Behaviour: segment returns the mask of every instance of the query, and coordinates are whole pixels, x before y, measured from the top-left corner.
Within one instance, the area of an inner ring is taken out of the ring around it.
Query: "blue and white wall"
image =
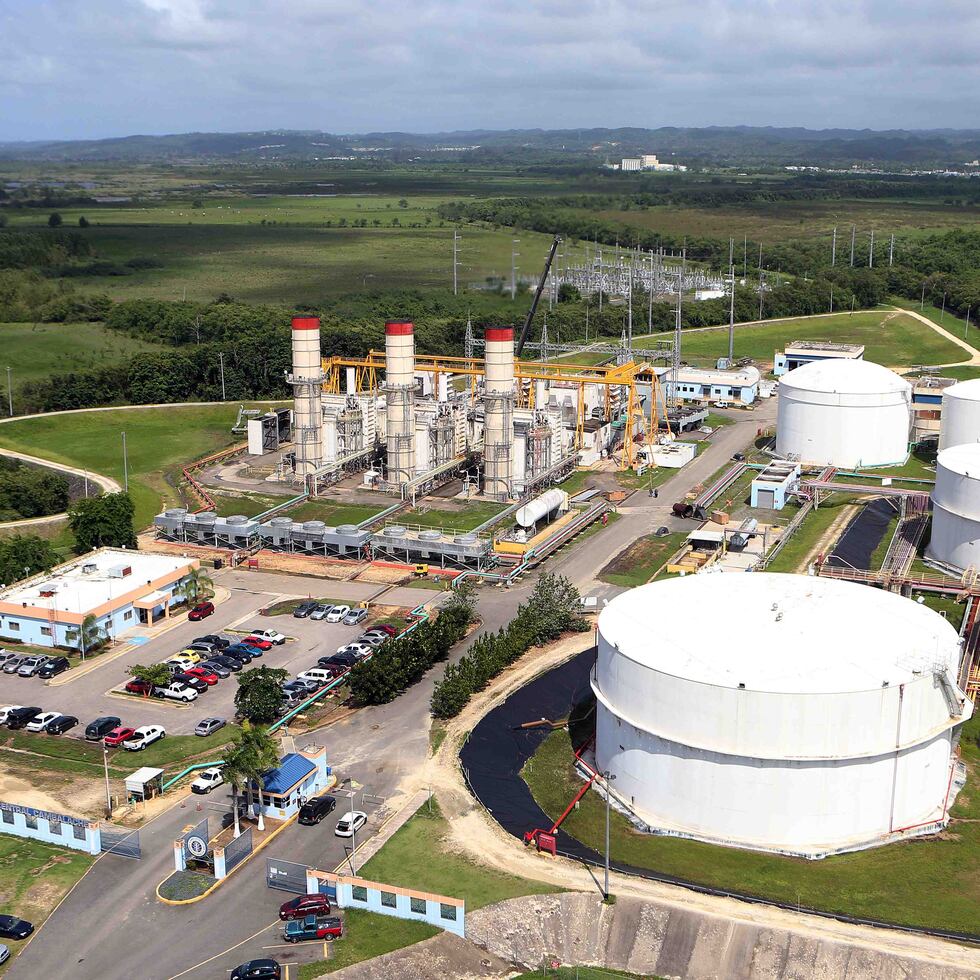
[[[100,854],[101,838],[98,824],[69,816],[22,806],[0,802],[0,833],[57,845],[95,855]]]

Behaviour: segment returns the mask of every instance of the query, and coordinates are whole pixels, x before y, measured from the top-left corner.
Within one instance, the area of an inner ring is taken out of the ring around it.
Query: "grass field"
[[[980,798],[975,788],[980,753],[975,740],[980,731],[980,719],[975,718],[965,726],[961,746],[971,772],[969,782],[954,805],[952,825],[942,839],[890,844],[884,847],[812,861],[751,852],[681,839],[637,834],[622,815],[612,812],[611,853],[616,859],[716,887],[733,889],[813,908],[930,927],[977,933],[976,910],[980,904]],[[556,731],[545,740],[524,774],[536,800],[548,816],[557,817],[582,785],[571,764],[571,744],[566,731]],[[562,828],[594,849],[603,850],[605,807],[597,793],[588,792]]]
[[[802,524],[772,562],[767,567],[766,571],[792,573],[797,572],[807,556],[821,538],[841,515],[841,508],[853,504],[861,499],[857,496],[840,492],[835,492],[821,500],[819,508],[811,511],[804,519]]]
[[[650,535],[639,538],[604,567],[599,574],[599,579],[610,584],[632,587],[644,584],[649,581],[654,575],[681,546],[687,537],[687,532],[680,532],[658,537]]]
[[[320,520],[332,526],[348,523],[358,524],[385,509],[379,505],[358,505],[332,502],[326,498],[305,501],[282,512],[281,516],[287,516],[295,521]],[[253,517],[286,502],[290,497],[281,495],[256,493],[249,491],[236,492],[225,490],[220,492],[210,491],[216,505],[216,512],[223,517],[238,514]]]
[[[735,328],[735,352],[737,357],[751,357],[758,362],[771,365],[774,353],[793,340],[805,339],[864,344],[866,360],[892,367],[906,368],[918,364],[935,364],[968,360],[968,353],[910,316],[891,310],[882,309],[851,314],[845,313],[822,317],[781,320]],[[686,330],[682,342],[683,358],[690,363],[713,364],[717,357],[727,353],[727,329]],[[655,338],[638,340],[638,344],[653,346]]]
[[[458,504],[448,504],[438,509],[434,507],[420,514],[410,510],[397,515],[396,522],[430,528],[442,528],[453,531],[469,531],[497,515],[504,509],[504,505],[493,502],[477,500]]]
[[[14,389],[26,382],[36,381],[57,373],[101,368],[120,362],[141,351],[157,349],[155,345],[106,329],[101,323],[0,323],[0,371],[5,371],[7,366],[11,366]],[[0,380],[0,385],[6,390],[6,377],[5,372]]]
[[[126,431],[130,493],[135,503],[137,528],[146,526],[160,509],[162,501],[177,503],[176,479],[180,466],[239,441],[230,431],[236,416],[236,404],[184,407],[144,408],[87,412],[27,418],[0,425],[0,446],[43,457],[109,476],[123,484],[124,472],[121,432]]]
[[[94,859],[86,854],[34,841],[8,836],[0,836],[0,912],[15,915],[31,922],[38,928],[67,892],[87,871]],[[26,944],[8,939],[3,941],[10,949],[12,957],[4,967],[0,967],[0,973],[4,973],[19,951]]]

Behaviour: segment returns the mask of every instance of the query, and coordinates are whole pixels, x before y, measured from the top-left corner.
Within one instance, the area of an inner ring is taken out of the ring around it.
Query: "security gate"
[[[272,888],[297,894],[305,894],[307,890],[306,875],[309,866],[292,862],[267,858],[267,885]]]
[[[102,825],[100,828],[101,848],[102,853],[110,853],[133,859],[141,859],[141,852],[139,830],[129,830],[112,826]]]
[[[252,829],[248,827],[238,838],[234,839],[225,846],[225,864],[226,874],[230,872],[234,867],[251,854],[253,848]],[[305,878],[304,880],[304,891],[305,889]]]

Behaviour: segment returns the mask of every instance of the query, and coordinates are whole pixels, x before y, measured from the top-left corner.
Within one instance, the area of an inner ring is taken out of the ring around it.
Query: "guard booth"
[[[126,778],[125,783],[128,803],[145,802],[162,793],[163,770],[144,766]]]

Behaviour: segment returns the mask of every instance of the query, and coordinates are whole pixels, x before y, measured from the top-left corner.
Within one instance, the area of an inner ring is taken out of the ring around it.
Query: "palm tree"
[[[265,728],[254,726],[246,720],[242,723],[240,742],[246,760],[250,778],[248,783],[250,799],[253,784],[257,785],[259,793],[258,821],[257,826],[260,831],[264,830],[264,817],[262,805],[262,779],[265,773],[279,765],[280,760],[279,743]]]
[[[222,770],[223,778],[230,784],[232,789],[234,820],[234,837],[238,838],[241,833],[238,801],[240,787],[247,786],[250,779],[244,748],[240,742],[226,752]]]
[[[87,651],[93,650],[103,645],[107,637],[105,631],[99,624],[95,616],[89,613],[76,629],[66,631],[66,640],[70,643],[77,643],[79,649],[83,661]]]
[[[206,571],[198,567],[191,570],[184,578],[179,587],[179,591],[189,603],[195,602],[203,593],[213,591],[213,581]]]

